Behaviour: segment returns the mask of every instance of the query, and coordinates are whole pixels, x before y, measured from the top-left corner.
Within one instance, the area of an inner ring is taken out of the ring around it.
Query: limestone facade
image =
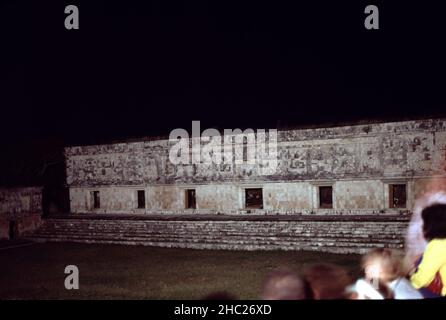
[[[75,213],[201,213],[242,214],[246,213],[265,214],[371,214],[404,213],[410,211],[416,198],[425,192],[433,178],[446,188],[446,119],[429,119],[412,121],[299,130],[278,131],[277,136],[277,167],[274,173],[266,175],[259,174],[259,164],[238,163],[208,164],[173,164],[168,157],[173,141],[143,139],[133,142],[86,146],[73,146],[65,148],[67,181],[70,191],[71,211]],[[247,208],[247,196],[250,188],[260,190],[261,205]],[[194,190],[194,207],[189,206],[188,190]]]

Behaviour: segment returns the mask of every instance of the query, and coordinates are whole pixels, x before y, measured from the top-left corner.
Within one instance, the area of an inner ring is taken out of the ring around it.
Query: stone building
[[[67,182],[70,192],[71,213],[160,213],[283,214],[372,214],[403,213],[410,211],[416,198],[424,192],[433,178],[446,186],[446,119],[430,119],[423,120],[325,128],[281,131],[277,132],[277,170],[272,174],[264,175],[258,174],[258,164],[174,164],[168,159],[171,143],[168,139],[152,140],[148,139],[134,142],[84,146],[73,146],[65,148]]]
[[[13,239],[35,230],[41,225],[42,205],[42,187],[25,187],[23,188],[0,188],[0,239]]]

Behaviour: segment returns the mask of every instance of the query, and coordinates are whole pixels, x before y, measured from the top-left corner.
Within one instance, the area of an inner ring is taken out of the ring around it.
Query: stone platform
[[[199,215],[173,215],[73,214],[72,215],[56,216],[45,219],[43,225],[35,232],[26,237],[31,240],[44,242],[48,241],[117,244],[202,249],[251,250],[302,250],[341,253],[363,253],[371,248],[382,247],[401,249],[404,244],[404,236],[409,220],[408,216],[391,215],[357,216],[343,216],[315,215],[301,216],[271,215],[267,216]]]

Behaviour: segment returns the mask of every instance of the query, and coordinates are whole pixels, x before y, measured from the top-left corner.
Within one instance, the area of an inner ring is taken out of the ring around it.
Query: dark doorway
[[[100,208],[100,200],[99,191],[94,191],[92,192],[93,200],[93,208],[96,209]]]
[[[251,189],[245,189],[245,207],[248,209],[263,209],[263,195],[262,188],[253,188]]]
[[[406,208],[407,196],[407,189],[406,184],[391,184],[393,185],[389,185],[389,195],[390,205],[389,203],[390,208]]]
[[[186,209],[196,209],[196,194],[195,189],[187,189],[186,192]]]
[[[9,230],[8,237],[9,235],[9,240],[14,240],[16,238],[17,234],[17,232],[16,221],[9,221]]]
[[[319,189],[319,207],[325,209],[332,209],[333,207],[333,190],[332,186],[320,186]]]
[[[145,191],[143,190],[138,190],[137,192],[138,208],[140,209],[144,209],[146,205],[145,204]]]

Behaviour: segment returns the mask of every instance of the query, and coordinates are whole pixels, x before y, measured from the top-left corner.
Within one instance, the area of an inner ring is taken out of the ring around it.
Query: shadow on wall
[[[54,214],[69,213],[69,192],[68,188],[61,186],[44,186],[42,194],[42,216],[45,217]]]

